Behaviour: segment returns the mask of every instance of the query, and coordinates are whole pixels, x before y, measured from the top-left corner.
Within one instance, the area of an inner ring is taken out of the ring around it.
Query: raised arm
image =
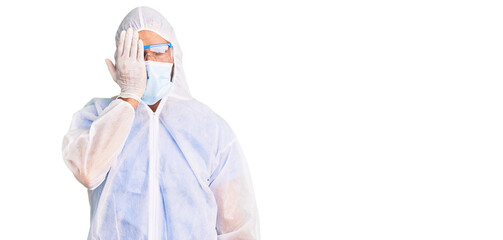
[[[63,159],[78,181],[91,190],[97,187],[104,179],[108,171],[122,149],[131,129],[135,114],[135,110],[131,104],[121,99],[116,99],[109,104],[98,116],[93,117],[92,105],[74,114],[71,126],[68,132],[64,137],[62,147]]]
[[[94,189],[103,181],[108,171],[122,149],[131,129],[135,114],[135,110],[145,90],[146,82],[146,74],[144,58],[143,43],[139,38],[138,33],[130,28],[126,31],[122,31],[120,37],[115,55],[115,66],[110,60],[106,59],[107,66],[113,79],[119,86],[121,90],[119,97],[110,103],[104,110],[99,112],[93,111],[92,106],[83,109],[75,114],[69,131],[64,137],[62,147],[63,159],[78,180],[89,189]]]

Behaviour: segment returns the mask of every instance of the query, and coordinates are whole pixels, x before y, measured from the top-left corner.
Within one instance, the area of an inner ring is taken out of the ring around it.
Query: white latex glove
[[[126,31],[122,31],[120,37],[116,53],[115,54],[115,58],[116,66],[108,59],[105,60],[113,80],[118,84],[121,89],[119,97],[126,98],[132,98],[140,101],[146,87],[146,78],[147,80],[146,69],[144,59],[144,48],[142,40],[138,40],[138,32],[133,30],[131,27]]]

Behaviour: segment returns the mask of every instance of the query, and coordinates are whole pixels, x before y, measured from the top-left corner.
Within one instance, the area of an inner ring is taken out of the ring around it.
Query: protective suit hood
[[[158,108],[162,108],[167,97],[172,97],[182,99],[188,99],[192,98],[185,77],[182,61],[182,52],[174,31],[169,22],[157,11],[149,7],[143,6],[135,8],[128,13],[121,23],[117,30],[115,38],[116,46],[118,46],[119,37],[121,32],[131,27],[134,31],[148,30],[156,33],[166,40],[172,43],[174,51],[174,71],[172,80],[173,86],[167,96],[162,99]]]

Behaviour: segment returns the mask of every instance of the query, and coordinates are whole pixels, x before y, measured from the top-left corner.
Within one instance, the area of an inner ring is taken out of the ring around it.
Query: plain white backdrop
[[[261,219],[262,239],[457,239],[503,239],[503,71],[503,6],[500,1],[323,1],[319,0],[301,1],[260,0],[252,1],[123,1],[9,1],[0,7],[1,36],[1,77],[0,160],[0,222],[2,239],[86,239],[89,223],[89,206],[85,188],[77,182],[62,160],[61,147],[63,136],[69,128],[71,116],[93,97],[110,97],[119,93],[119,88],[110,77],[104,59],[113,57],[115,32],[123,17],[135,6],[146,5],[161,11],[174,27],[184,55],[184,65],[189,86],[194,97],[208,105],[231,125],[241,142],[251,170]]]

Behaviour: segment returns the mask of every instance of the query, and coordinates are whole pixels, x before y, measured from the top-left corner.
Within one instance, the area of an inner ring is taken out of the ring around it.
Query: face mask
[[[173,84],[171,81],[171,71],[174,63],[161,62],[151,61],[145,61],[146,66],[147,76],[146,88],[141,100],[148,105],[152,105],[158,101],[162,98],[166,96],[170,89]]]

